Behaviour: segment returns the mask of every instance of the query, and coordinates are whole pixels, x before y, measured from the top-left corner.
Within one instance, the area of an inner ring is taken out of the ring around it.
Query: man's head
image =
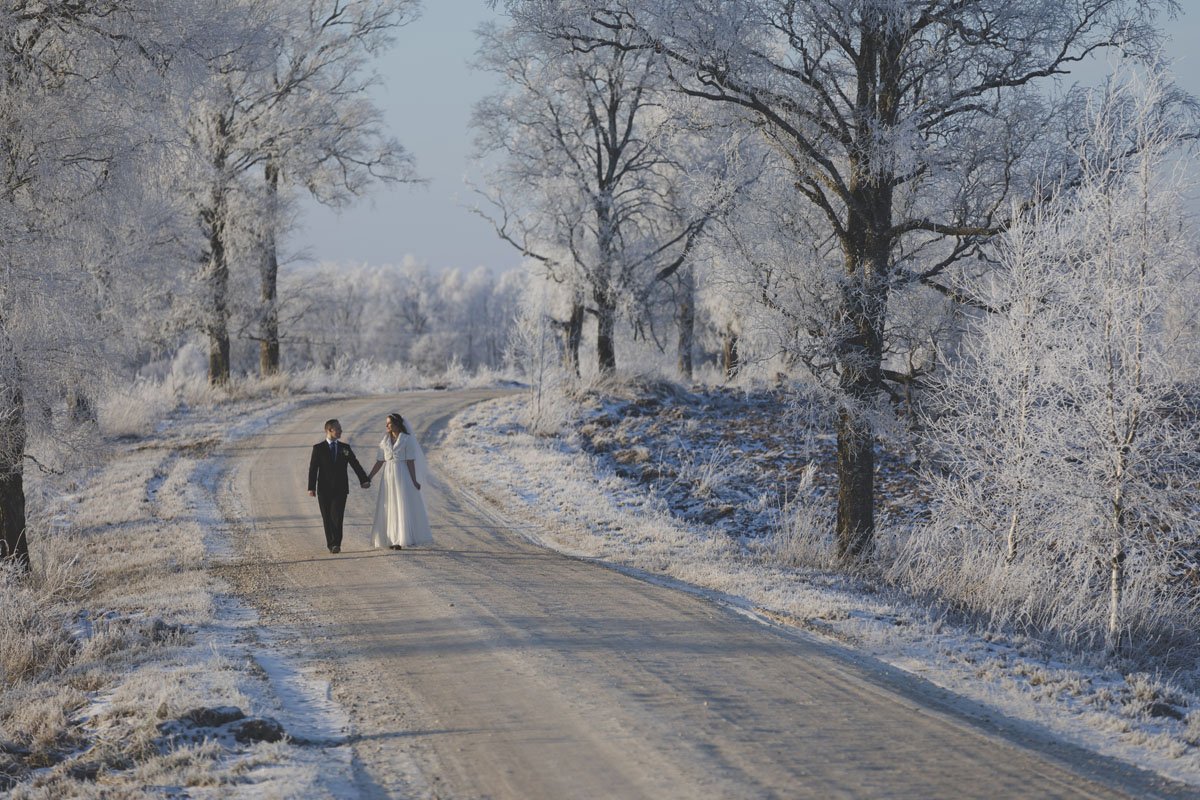
[[[326,422],[324,428],[328,438],[335,440],[339,438],[342,432],[342,428],[339,421],[336,419],[331,419]]]

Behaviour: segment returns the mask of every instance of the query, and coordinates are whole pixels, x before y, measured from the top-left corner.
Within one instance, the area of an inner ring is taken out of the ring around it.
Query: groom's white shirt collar
[[[326,439],[326,443],[328,444],[332,444],[335,440],[332,438],[327,436]]]

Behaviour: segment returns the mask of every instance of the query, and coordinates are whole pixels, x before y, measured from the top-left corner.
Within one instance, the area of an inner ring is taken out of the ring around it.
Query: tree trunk
[[[728,324],[723,332],[722,337],[722,368],[726,381],[734,380],[740,368],[739,338],[732,324]]]
[[[678,328],[677,351],[677,366],[681,377],[686,381],[692,382],[694,373],[693,353],[695,334],[695,280],[691,265],[685,265],[679,269],[679,291],[676,316]]]
[[[21,453],[10,453],[7,445],[4,454],[0,456],[0,526],[3,530],[3,541],[0,559],[14,563],[27,572],[30,567],[28,544],[26,534],[25,497],[23,489],[23,479],[22,466],[23,448]],[[23,426],[23,420],[6,421],[3,426],[9,434],[15,426]]]
[[[25,497],[23,487],[23,463],[27,432],[23,392],[20,386],[20,363],[9,346],[0,389],[0,530],[3,540],[0,550],[0,559],[13,563],[25,571],[30,569],[26,524]]]
[[[279,321],[277,299],[278,274],[279,270],[276,234],[278,219],[278,194],[279,172],[275,164],[271,161],[265,168],[268,220],[262,244],[261,281],[261,293],[262,313],[260,333],[260,375],[265,377],[277,374],[280,369]]]
[[[209,372],[209,384],[222,385],[228,383],[231,374],[228,306],[229,268],[225,243],[228,218],[227,178],[226,173],[227,153],[224,144],[228,122],[219,116],[216,123],[220,143],[213,157],[214,182],[211,189],[208,207],[201,209],[201,218],[208,236],[208,250],[205,264],[209,304],[206,327],[210,345]]]
[[[887,250],[863,236],[864,247],[846,256],[850,273],[841,293],[841,335],[838,347],[839,387],[844,397],[836,425],[838,460],[837,556],[847,563],[869,554],[874,532],[874,435],[869,413],[881,388],[883,325],[887,300]]]
[[[221,215],[210,230],[209,284],[211,305],[208,332],[210,343],[209,380],[212,385],[223,385],[229,382],[231,374],[231,358],[228,328],[228,292],[229,270],[224,241],[224,202],[215,213]]]
[[[615,326],[616,310],[615,306],[607,296],[607,292],[601,293],[597,291],[597,365],[601,375],[613,375],[616,370],[615,343]]]
[[[1128,461],[1125,448],[1132,443],[1132,437],[1124,439],[1122,453],[1118,456],[1114,478],[1117,485],[1111,503],[1111,518],[1112,542],[1110,553],[1110,566],[1109,609],[1107,629],[1107,649],[1110,655],[1116,654],[1120,644],[1121,624],[1121,613],[1124,585],[1124,562],[1126,558],[1125,543],[1128,539],[1124,481],[1128,468]]]
[[[577,378],[581,378],[580,365],[580,350],[583,333],[583,328],[586,312],[585,307],[582,302],[577,301],[572,304],[571,314],[565,328],[565,356],[567,360],[567,369]]]
[[[838,499],[837,522],[837,556],[844,562],[854,561],[869,551],[874,531],[873,506],[874,492],[874,438],[871,426],[862,415],[844,407],[839,412],[836,426],[837,442]]]
[[[1020,369],[1020,377],[1018,381],[1018,399],[1016,404],[1017,420],[1017,439],[1016,444],[1017,464],[1014,506],[1010,516],[1010,523],[1006,539],[1006,563],[1015,562],[1018,538],[1020,532],[1021,516],[1021,504],[1028,490],[1024,478],[1029,468],[1024,463],[1027,457],[1027,449],[1026,434],[1030,426],[1030,392],[1031,368],[1025,354]],[[1024,311],[1028,320],[1034,311],[1025,302],[1026,307]],[[1022,333],[1022,339],[1031,334]]]
[[[1010,515],[1010,522],[1006,538],[1005,557],[1005,562],[1010,564],[1015,560],[1017,549],[1017,537],[1019,529],[1020,515],[1018,508],[1014,508]],[[1018,492],[1017,500],[1013,502],[1020,502],[1022,492]]]
[[[1120,541],[1114,541],[1110,558],[1110,603],[1107,631],[1107,649],[1110,654],[1115,654],[1118,650],[1120,642],[1121,625],[1120,614],[1124,584],[1124,562],[1126,555]]]
[[[597,325],[597,364],[600,375],[613,375],[616,371],[615,338],[616,306],[612,285],[612,277],[617,230],[612,216],[613,200],[612,195],[613,187],[608,179],[601,179],[596,210],[597,216],[598,262],[592,285],[593,299],[596,305]],[[611,160],[608,165],[610,174],[613,164]]]
[[[78,386],[72,385],[67,390],[66,401],[68,418],[77,425],[97,423],[97,414],[95,406],[91,400]]]
[[[900,96],[898,63],[902,44],[886,20],[871,13],[863,17],[857,67],[857,89],[858,127],[849,161],[849,194],[844,232],[840,235],[846,273],[839,301],[839,325],[837,349],[839,388],[844,398],[836,426],[838,458],[837,556],[846,563],[870,554],[874,533],[874,433],[869,414],[882,387],[883,341],[887,308],[890,267],[893,190],[890,172],[871,160],[880,130],[896,124]]]

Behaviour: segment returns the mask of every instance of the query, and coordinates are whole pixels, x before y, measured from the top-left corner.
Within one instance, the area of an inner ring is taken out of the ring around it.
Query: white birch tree
[[[1195,347],[1167,323],[1174,295],[1200,300],[1191,269],[1196,237],[1184,213],[1186,190],[1174,148],[1194,122],[1156,75],[1148,82],[1112,82],[1087,111],[1090,135],[1078,152],[1079,185],[1055,203],[1022,214],[1000,244],[1000,269],[972,288],[995,308],[972,327],[962,360],[945,376],[937,402],[944,416],[930,427],[945,474],[936,478],[934,523],[914,535],[899,573],[1006,621],[1028,621],[1106,645],[1111,653],[1132,635],[1154,635],[1189,621],[1193,602],[1172,572],[1173,563],[1196,537],[1197,478],[1200,468],[1194,457],[1198,427],[1182,399],[1196,388],[1180,383],[1176,354]]]

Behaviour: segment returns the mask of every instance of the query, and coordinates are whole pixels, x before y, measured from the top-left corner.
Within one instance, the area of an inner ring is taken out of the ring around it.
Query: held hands
[[[308,494],[311,498],[316,496],[316,492],[314,490],[310,490],[309,489]]]

